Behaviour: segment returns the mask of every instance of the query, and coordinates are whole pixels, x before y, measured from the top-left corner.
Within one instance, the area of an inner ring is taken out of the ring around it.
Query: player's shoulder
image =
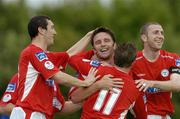
[[[24,49],[23,50],[21,53],[22,56],[26,56],[34,54],[39,52],[43,52],[44,51],[40,48],[32,44],[30,44]]]
[[[51,52],[50,51],[46,52],[47,56],[50,57],[56,57],[64,59],[69,59],[69,56],[67,52]]]
[[[69,54],[66,52],[55,52],[47,51],[47,54],[57,55],[62,56],[67,56]]]
[[[135,61],[139,61],[139,60],[143,59],[143,55],[142,51],[138,51],[137,50],[136,57]]]
[[[11,82],[18,82],[18,73],[17,73],[13,75],[10,81]]]
[[[135,82],[132,77],[133,76],[128,75],[130,74],[125,74],[124,77],[125,81],[129,83],[127,84],[132,83],[130,84],[135,84]]]
[[[83,58],[82,61],[83,62],[87,63],[92,67],[99,67],[101,64],[101,62],[97,60],[91,60]]]
[[[126,82],[134,83],[134,81],[131,75],[128,74],[130,73],[127,73],[117,69],[117,68],[114,67],[110,69],[115,73],[113,74],[115,74],[119,77],[121,78]]]
[[[160,50],[160,53],[161,57],[169,59],[173,59],[180,58],[178,54],[166,51],[167,50]]]

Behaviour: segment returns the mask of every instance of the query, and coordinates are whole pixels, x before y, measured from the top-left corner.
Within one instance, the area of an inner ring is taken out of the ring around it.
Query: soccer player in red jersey
[[[78,101],[77,97],[75,102],[78,102],[84,100],[83,105],[83,111],[81,117],[81,119],[117,119],[125,119],[127,112],[129,109],[133,104],[139,95],[139,91],[136,87],[135,83],[132,78],[128,75],[129,69],[130,71],[131,64],[135,58],[136,54],[136,50],[132,44],[123,44],[119,46],[118,45],[116,50],[115,51],[114,60],[116,65],[115,66],[109,65],[110,64],[104,62],[100,62],[96,60],[92,60],[84,59],[85,58],[83,57],[87,55],[82,55],[83,54],[72,56],[69,61],[69,62],[73,68],[74,67],[83,77],[87,76],[88,72],[89,71],[91,67],[96,67],[98,71],[97,74],[101,76],[102,77],[106,75],[111,75],[115,78],[114,79],[118,78],[122,78],[122,79],[124,83],[123,88],[113,88],[111,91],[106,89],[106,87],[105,86],[103,90],[100,85],[104,85],[103,80],[99,80],[91,86],[90,85],[89,90],[86,90],[79,92],[78,97],[80,97]],[[72,99],[76,95],[71,95]],[[96,90],[90,90],[90,88],[93,89],[93,88]]]
[[[89,59],[97,60],[101,62],[105,62],[111,65],[114,65],[114,58],[113,58],[115,46],[116,46],[115,42],[115,38],[114,34],[110,29],[102,27],[98,27],[100,28],[95,29],[91,36],[91,43],[93,47],[93,50],[90,50],[86,52],[82,52],[82,55],[84,55],[84,58]],[[70,91],[70,95],[73,90],[77,90],[75,91],[78,92],[78,90],[84,90],[89,88],[78,88],[78,89],[73,87]],[[78,96],[74,96],[72,97],[81,98]],[[79,77],[83,78],[81,76],[81,75]],[[111,86],[108,88],[112,88]],[[75,94],[76,95],[74,91],[73,94]]]
[[[13,107],[14,107],[15,104],[17,100],[17,96],[18,90],[17,92],[18,82],[18,74],[15,74],[11,79],[7,87],[5,92],[4,93],[0,102],[0,114],[5,114],[10,115],[11,112]]]
[[[1,100],[0,101],[0,114],[3,114],[10,115],[10,114],[16,103],[18,96],[18,82],[19,84],[18,78],[18,74],[15,74],[10,81],[5,92],[4,93]],[[53,114],[56,113],[60,113],[61,114],[66,113],[64,114],[69,113],[70,113],[74,112],[79,109],[81,108],[81,106],[76,104],[74,104],[70,101],[65,101],[64,98],[59,90],[59,88],[56,84],[54,87],[54,95],[55,93],[53,100]],[[50,82],[48,81],[46,82],[50,84]],[[52,114],[52,119],[53,117],[53,115]]]
[[[141,29],[141,38],[144,47],[143,50],[138,52],[137,55],[136,60],[132,68],[132,71],[134,79],[141,79],[157,81],[166,81],[170,80],[171,73],[170,68],[173,67],[178,67],[180,64],[180,60],[178,55],[173,53],[168,52],[164,50],[161,50],[164,40],[164,31],[162,27],[159,23],[146,23]],[[147,112],[147,119],[171,119],[170,115],[172,115],[174,111],[173,105],[171,101],[171,92],[163,91],[157,88],[152,88],[147,90],[145,94],[147,103],[146,101],[145,107]],[[145,87],[147,83],[142,83],[142,86]]]
[[[12,109],[16,104],[16,102],[18,98],[18,86],[19,82],[18,78],[18,74],[15,74],[10,81],[4,94],[1,101],[0,102],[0,113],[9,115],[11,113]],[[65,101],[64,98],[61,93],[57,84],[55,85],[53,80],[47,80],[46,83],[47,84],[50,86],[52,86],[54,89],[54,94],[52,103],[53,109],[53,113],[51,116],[51,118],[53,118],[53,114],[57,112],[64,113],[70,113],[75,111],[79,109],[80,109],[81,106],[76,104],[76,105],[74,104],[70,101]],[[59,67],[62,70],[60,71],[64,71],[69,57],[66,53],[62,52],[48,52],[47,55],[55,66]]]
[[[51,116],[53,112],[53,108],[52,104],[54,95],[54,87],[49,85],[50,84],[45,82],[49,80],[54,80],[56,83],[61,84],[65,84],[74,85],[80,87],[86,87],[92,84],[95,80],[96,79],[81,81],[61,71],[55,66],[51,60],[51,59],[52,58],[47,55],[47,48],[54,43],[54,36],[56,35],[56,31],[55,30],[54,25],[50,18],[45,16],[34,16],[30,21],[28,25],[28,31],[31,38],[31,44],[26,47],[21,53],[19,60],[18,70],[19,80],[18,93],[18,97],[15,109],[14,107],[10,116],[10,119],[34,119],[38,118],[47,119],[51,118]],[[69,54],[65,53],[69,58]],[[75,48],[80,48],[79,46]],[[92,78],[91,73],[90,76]]]

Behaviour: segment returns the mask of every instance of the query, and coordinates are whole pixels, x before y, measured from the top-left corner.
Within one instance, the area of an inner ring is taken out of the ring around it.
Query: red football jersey
[[[0,102],[0,105],[7,105],[9,103],[16,104],[17,98],[18,98],[17,95],[18,91],[17,93],[18,88],[17,90],[18,86],[18,74],[15,74],[11,79],[8,85],[7,86],[6,91],[4,93]]]
[[[12,103],[12,104],[16,105],[16,102],[18,98],[18,82],[19,84],[18,78],[18,74],[15,74],[12,78],[7,86],[6,90],[3,95],[1,100],[0,101],[0,106],[3,106],[9,104],[7,103]],[[53,112],[55,113],[61,111],[64,106],[65,101],[64,98],[61,93],[58,85],[57,84],[54,88],[55,93],[54,94],[53,103],[52,101],[53,105]],[[52,116],[53,118],[53,115]]]
[[[97,91],[90,96],[84,101],[83,106],[83,111],[81,117],[81,119],[116,119],[120,118],[124,119],[126,116],[128,110],[133,104],[137,97],[138,97],[139,93],[138,89],[137,89],[135,84],[131,77],[127,74],[118,70],[114,67],[109,66],[105,66],[101,65],[98,61],[93,60],[91,61],[87,59],[82,59],[82,57],[77,55],[73,56],[72,56],[69,61],[70,65],[74,67],[83,77],[88,75],[87,74],[91,67],[96,67],[98,68],[98,72],[97,75],[101,75],[101,77],[107,74],[110,74],[114,76],[115,77],[119,77],[123,79],[124,83],[124,85],[122,89],[114,89],[118,93],[113,93],[109,91],[105,90],[101,90]]]
[[[22,51],[19,61],[19,82],[18,95],[18,99],[16,105],[19,106],[37,111],[42,112],[46,114],[51,115],[53,114],[53,103],[56,104],[57,108],[61,107],[60,106],[59,103],[54,103],[54,102],[56,95],[55,91],[57,87],[56,87],[54,82],[53,80],[49,80],[53,75],[59,71],[58,67],[60,67],[60,69],[63,69],[65,61],[66,62],[67,62],[69,57],[67,53],[51,53],[45,52],[40,48],[32,44],[29,45],[29,46]]]
[[[142,79],[150,80],[165,81],[170,79],[170,74],[169,70],[171,66],[179,67],[180,65],[180,59],[178,55],[164,51],[165,50],[160,50],[160,54],[158,59],[156,61],[152,62],[148,61],[143,55],[141,51],[138,51],[136,60],[132,68],[133,78],[136,79],[134,80],[144,78]],[[171,92],[165,92],[161,91],[158,89],[152,90],[154,91],[147,92],[145,93],[147,100],[146,104],[147,112],[148,114],[152,114],[165,116],[167,114],[171,114],[174,112],[173,105],[171,101]]]

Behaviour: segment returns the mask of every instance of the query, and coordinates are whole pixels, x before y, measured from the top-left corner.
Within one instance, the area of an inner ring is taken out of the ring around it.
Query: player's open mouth
[[[103,48],[99,50],[102,52],[107,52],[108,50],[108,48]]]

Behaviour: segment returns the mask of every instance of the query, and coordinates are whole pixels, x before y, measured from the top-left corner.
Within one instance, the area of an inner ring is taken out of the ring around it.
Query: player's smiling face
[[[101,33],[96,34],[93,40],[93,44],[95,45],[93,45],[95,53],[99,59],[103,60],[107,60],[113,57],[114,51],[114,42],[111,36],[108,34],[104,32],[99,32]]]
[[[47,26],[47,30],[45,31],[46,33],[44,35],[45,39],[46,38],[48,46],[49,45],[50,45],[54,43],[54,36],[56,35],[56,31],[53,23],[51,20],[47,20],[48,25]]]
[[[146,39],[148,40],[145,40],[145,42],[150,49],[156,50],[160,50],[162,47],[164,40],[164,33],[163,28],[159,25],[150,25],[147,29]]]

